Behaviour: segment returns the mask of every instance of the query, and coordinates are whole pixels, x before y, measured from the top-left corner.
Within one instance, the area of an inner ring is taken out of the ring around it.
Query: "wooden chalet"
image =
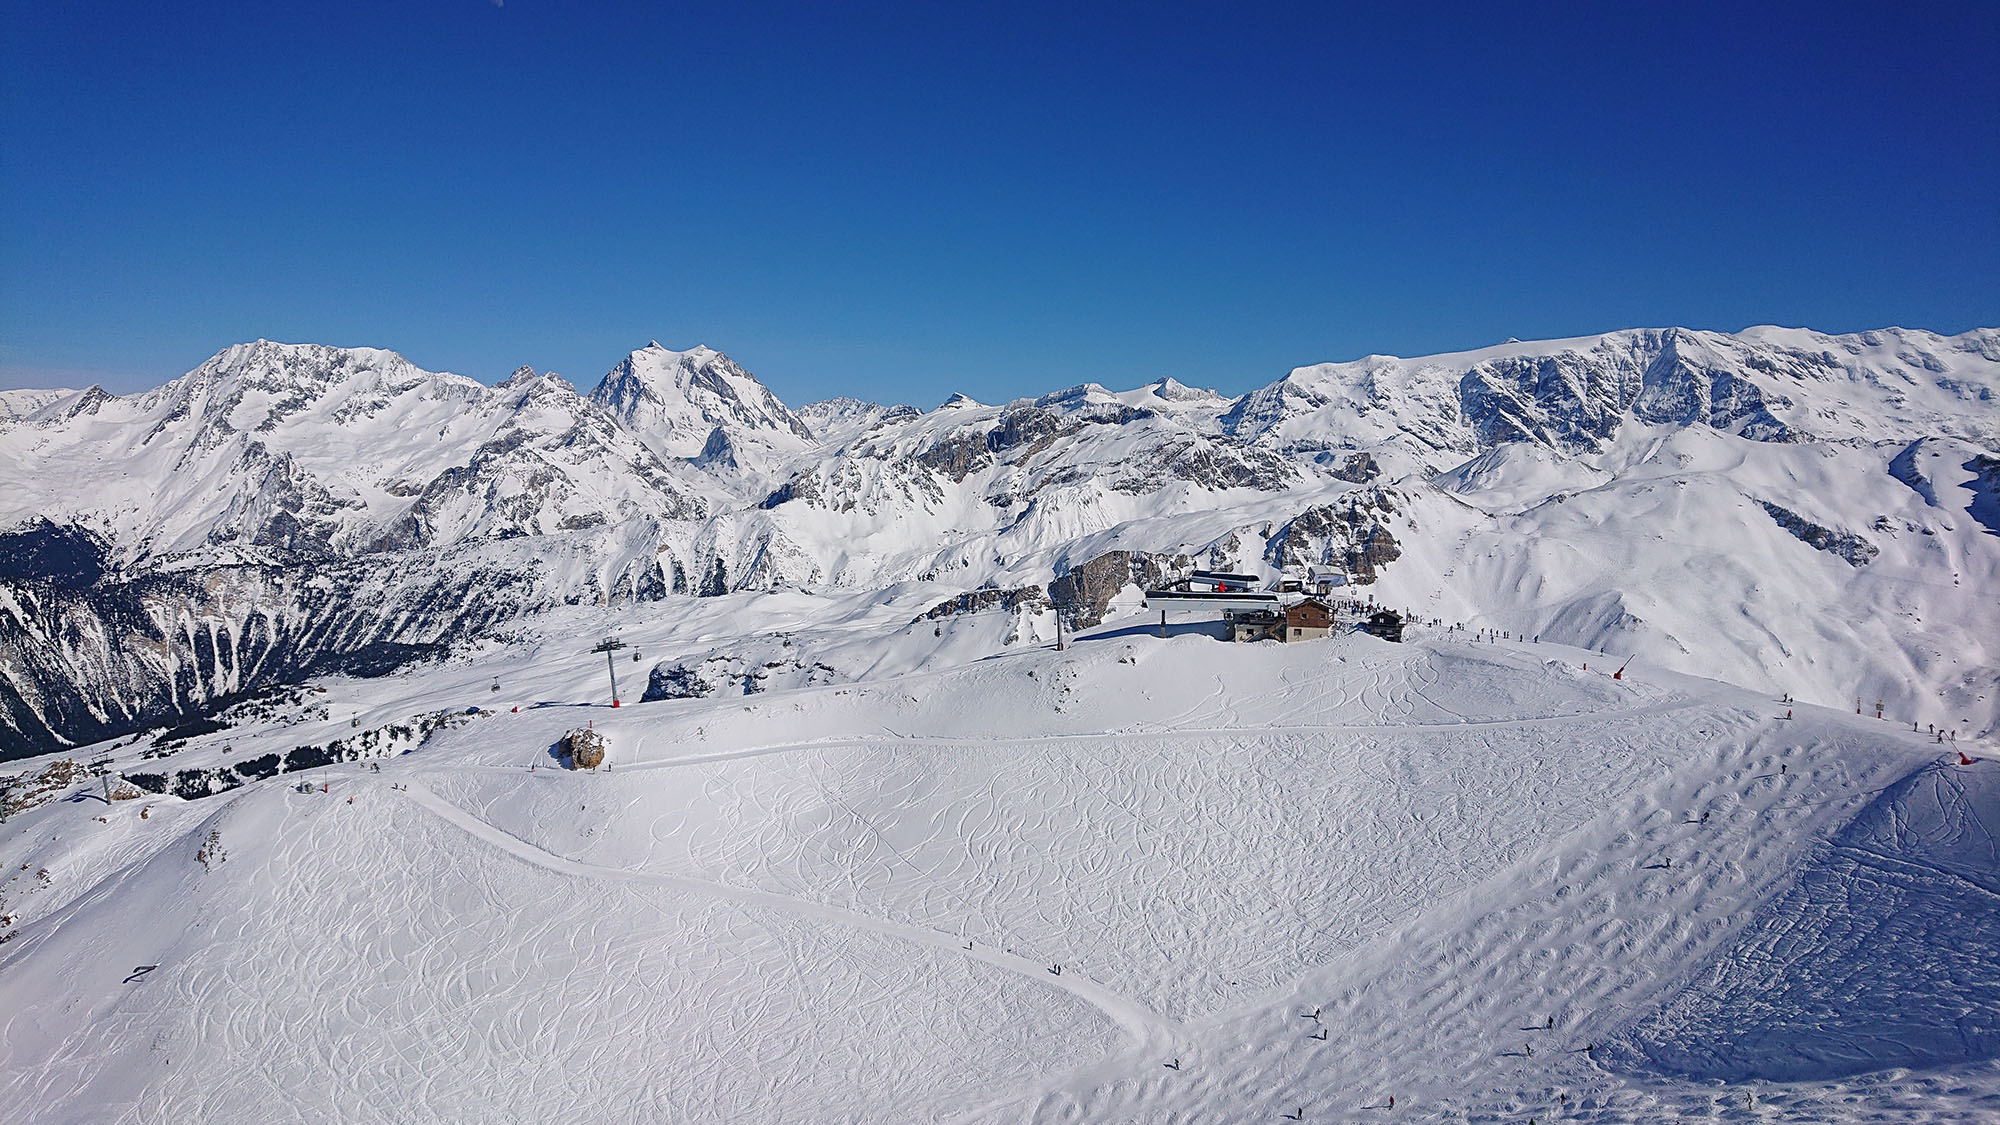
[[[1393,610],[1382,609],[1372,614],[1360,625],[1363,631],[1389,641],[1401,642],[1404,626],[1404,619]]]
[[[1332,606],[1317,598],[1309,597],[1287,607],[1284,612],[1284,636],[1280,638],[1288,642],[1323,638],[1329,636],[1334,626],[1334,612]]]

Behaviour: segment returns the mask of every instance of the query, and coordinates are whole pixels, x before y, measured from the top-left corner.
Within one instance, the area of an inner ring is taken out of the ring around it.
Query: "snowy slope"
[[[1611,680],[1596,652],[1429,632],[1400,647],[1357,636],[1301,645],[1227,645],[1132,618],[1109,622],[1064,651],[1018,644],[981,660],[943,635],[991,614],[898,631],[919,589],[892,605],[772,595],[780,639],[893,660],[858,679],[738,697],[602,706],[604,664],[574,641],[616,622],[649,659],[729,626],[748,596],[710,599],[702,615],[559,610],[522,636],[411,674],[327,684],[322,719],[282,712],[192,741],[168,760],[225,762],[426,712],[457,712],[409,754],[282,775],[200,800],[50,801],[1,826],[0,1088],[39,1119],[554,1119],[573,1116],[706,1120],[1353,1120],[1395,1111],[1423,1119],[1559,1117],[1588,1119],[1973,1120],[2000,1110],[2000,882],[2000,766],[1959,758],[1894,722],[1809,707],[1645,667]],[[610,740],[609,770],[561,770],[550,747],[587,720]],[[126,770],[146,767],[141,744],[113,752]]]
[[[69,389],[0,389],[0,422],[18,420],[34,414],[51,404],[78,393]]]
[[[1900,328],[1849,336],[1760,327],[1739,334],[1645,329],[1413,359],[1381,357],[1307,367],[1235,400],[1166,380],[1122,392],[1089,383],[995,406],[956,397],[929,413],[834,399],[793,412],[739,366],[711,348],[635,350],[586,397],[558,377],[524,369],[498,388],[418,370],[391,353],[260,342],[231,349],[159,391],[125,398],[75,391],[0,426],[0,751],[17,754],[185,720],[215,705],[214,684],[240,691],[381,656],[467,645],[551,607],[793,590],[840,596],[927,583],[940,595],[1037,590],[1085,625],[1171,567],[1203,564],[1272,575],[1283,565],[1333,566],[1388,603],[1839,704],[1860,696],[1983,731],[2000,721],[1992,584],[2000,570],[2000,335],[1985,328],[1950,338]],[[313,605],[219,592],[300,588],[305,570],[337,588],[326,596],[397,609],[366,624]],[[42,572],[52,538],[102,545],[100,578]],[[209,655],[202,634],[277,638],[272,653]]]
[[[1435,533],[1413,545],[1399,565],[1385,569],[1379,596],[1424,612],[1621,654],[1833,704],[1894,699],[1896,712],[1986,731],[2000,697],[2000,621],[1991,620],[1992,591],[2000,588],[1995,532],[1971,516],[1967,464],[1977,453],[1963,442],[1881,446],[1748,443],[1706,430],[1631,426],[1600,455],[1562,461],[1525,445],[1501,447],[1438,479],[1447,494],[1465,505],[1418,515]],[[1897,461],[1914,461],[1952,481],[1930,498],[1896,477]]]

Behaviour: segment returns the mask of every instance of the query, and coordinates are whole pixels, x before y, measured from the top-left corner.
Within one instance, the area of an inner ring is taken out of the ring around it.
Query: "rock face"
[[[590,728],[578,728],[567,732],[559,742],[560,754],[572,770],[595,769],[605,760],[606,744],[603,735]]]
[[[1312,507],[1281,526],[1268,542],[1266,560],[1275,568],[1329,565],[1342,569],[1353,584],[1364,585],[1376,582],[1380,569],[1399,558],[1402,550],[1387,524],[1403,509],[1401,494],[1389,489],[1373,487],[1354,492],[1331,504]]]
[[[1089,628],[1102,622],[1112,599],[1127,587],[1150,588],[1195,565],[1195,559],[1190,555],[1121,551],[1112,551],[1098,556],[1061,574],[1048,588],[1048,594],[1072,628]]]
[[[61,524],[39,516],[13,531],[0,532],[0,579],[38,583],[56,589],[88,589],[105,577],[111,545],[87,528]]]
[[[1964,462],[1961,468],[1972,475],[1965,488],[1973,494],[1966,511],[1980,524],[1995,535],[2000,535],[2000,456],[1980,454]]]
[[[963,482],[968,476],[992,463],[986,438],[976,434],[957,434],[934,443],[915,458],[918,463],[935,471],[955,483]]]
[[[473,636],[547,599],[531,568],[422,556],[405,559],[401,573],[361,562],[329,563],[309,577],[275,566],[241,566],[108,579],[81,591],[34,581],[0,583],[0,719],[30,746],[104,738],[211,713],[260,688],[326,674],[378,675],[444,651],[458,638]]]

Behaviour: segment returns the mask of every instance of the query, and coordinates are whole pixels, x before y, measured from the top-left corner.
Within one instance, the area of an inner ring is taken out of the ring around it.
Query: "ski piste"
[[[2000,767],[1888,722],[1633,663],[1620,680],[1599,652],[1420,627],[1401,645],[1354,633],[1316,642],[1243,644],[1157,630],[1138,612],[1077,632],[1065,649],[1017,643],[983,659],[885,672],[871,681],[608,706],[601,653],[552,642],[530,660],[510,645],[387,678],[326,681],[323,720],[275,716],[227,732],[237,758],[368,727],[383,715],[457,712],[408,752],[314,769],[306,792],[282,776],[200,799],[53,800],[10,816],[0,837],[11,938],[0,946],[0,1083],[45,1120],[342,1116],[866,1120],[1341,1120],[1393,1111],[1422,1119],[1551,1116],[1654,1121],[1741,1111],[1776,1120],[1976,1120],[2000,1097],[1992,1049],[2000,1015],[2000,924],[1990,906],[2000,827]],[[597,771],[565,769],[551,748],[586,723],[609,749]],[[636,648],[662,652],[688,623],[663,613],[622,633]],[[554,616],[548,638],[592,633],[581,610]],[[997,638],[1007,614],[940,619]]]

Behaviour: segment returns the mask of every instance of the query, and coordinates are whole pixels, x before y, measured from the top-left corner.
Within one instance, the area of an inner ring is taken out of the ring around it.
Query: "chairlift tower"
[[[613,707],[617,708],[620,704],[615,676],[615,660],[612,654],[627,647],[625,643],[612,638],[607,638],[589,651],[605,653],[607,661],[607,668],[609,673]]]

